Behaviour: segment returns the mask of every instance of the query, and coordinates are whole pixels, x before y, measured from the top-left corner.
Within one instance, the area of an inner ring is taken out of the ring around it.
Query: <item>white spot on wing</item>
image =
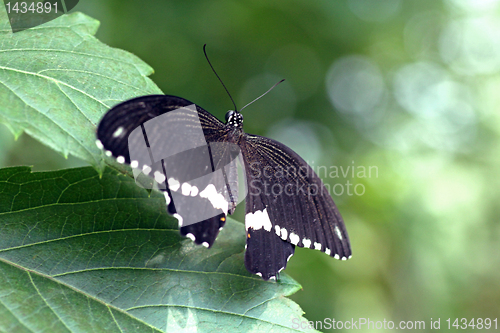
[[[131,160],[131,167],[133,168],[137,168],[139,164],[137,160],[133,160],[132,162]]]
[[[99,149],[103,149],[104,147],[102,143],[98,138],[95,143],[96,143],[96,145]]]
[[[183,223],[183,219],[182,216],[178,215],[180,214],[175,213],[175,214],[172,215],[177,219],[178,219],[178,223],[179,227],[181,227]]]
[[[262,277],[262,273],[258,272],[255,274],[259,276]]]
[[[254,213],[249,213],[245,215],[245,226],[247,230],[251,228],[254,230],[259,230],[263,228],[267,231],[271,231],[272,227],[272,225],[267,212],[267,208],[266,208],[262,211],[257,211]]]
[[[288,233],[286,229],[285,228],[281,228],[281,238],[286,241],[287,239]]]
[[[203,242],[202,245],[207,248],[209,247],[209,243],[207,242]]]
[[[183,183],[181,187],[182,195],[187,196],[190,194],[191,189],[191,185],[187,183]]]
[[[351,255],[347,258],[350,259],[352,258],[352,255]]]
[[[340,256],[337,254],[336,255],[335,253],[334,258],[338,260],[340,259]]]
[[[194,197],[199,193],[199,189],[195,186],[193,186],[192,185],[190,194],[193,198]]]
[[[321,250],[322,246],[320,243],[314,242],[314,246],[315,250]]]
[[[340,259],[344,261],[347,260],[347,256],[346,258],[345,256]]]
[[[274,276],[272,276],[268,279],[271,280],[276,280],[276,277]]]
[[[207,198],[213,206],[214,208],[218,209],[222,209],[227,216],[228,208],[229,204],[228,203],[222,194],[218,193],[214,185],[213,184],[209,184],[203,191],[199,193],[200,197],[205,198]]]
[[[310,248],[311,242],[311,240],[309,239],[304,238],[302,241],[303,246],[306,248]]]
[[[287,259],[287,263],[293,255],[294,254],[290,254]]]
[[[164,195],[166,202],[166,204],[169,205],[171,201],[171,199],[168,193],[167,193],[165,190]]]
[[[335,226],[335,232],[340,240],[344,239],[343,238],[340,230],[338,227],[339,226]]]
[[[120,136],[124,133],[124,129],[123,127],[119,127],[113,134],[113,138],[114,136],[115,138]]]
[[[146,175],[148,175],[152,170],[149,166],[145,165],[144,165],[142,169],[143,173]]]
[[[160,183],[160,184],[164,182],[166,178],[165,175],[164,175],[158,171],[155,171],[154,175],[154,179],[159,183]]]
[[[275,231],[278,236],[280,236],[280,228],[277,224],[275,227]]]
[[[109,157],[113,156],[112,155],[112,152],[108,150],[106,150],[105,155]]]
[[[170,190],[177,191],[179,189],[180,185],[179,181],[175,180],[174,178],[170,178],[169,180],[168,178],[168,185]]]
[[[125,162],[125,158],[122,156],[118,156],[117,158],[117,162],[121,164],[123,164]]]
[[[290,233],[289,239],[290,237],[290,242],[295,245],[297,245],[300,240],[299,236],[293,233]]]
[[[331,254],[331,250],[328,248],[326,248],[325,251],[326,254],[329,255]]]
[[[189,233],[185,236],[188,238],[192,240],[193,241],[195,241],[195,236],[191,233]]]

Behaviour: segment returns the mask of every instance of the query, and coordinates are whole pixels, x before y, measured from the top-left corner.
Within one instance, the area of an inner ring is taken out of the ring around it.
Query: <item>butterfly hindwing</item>
[[[294,253],[295,247],[294,245],[281,239],[275,232],[269,216],[268,209],[265,205],[265,194],[261,192],[257,193],[254,188],[254,193],[250,190],[246,199],[246,213],[245,218],[246,240],[245,265],[248,271],[254,274],[261,276],[264,280],[275,279],[279,277],[279,272],[285,268],[288,261]]]
[[[219,232],[225,224],[226,218],[226,214],[221,211],[219,215],[210,218],[197,223],[191,224],[187,226],[180,228],[180,233],[181,235],[189,238],[199,245],[203,245],[208,248],[212,246]]]
[[[320,179],[309,165],[297,154],[283,144],[268,138],[252,135],[247,135],[243,149],[247,165],[247,181],[249,185],[249,197],[258,195],[262,202],[260,210],[265,209],[271,225],[270,233],[275,233],[280,239],[296,246],[319,250],[337,259],[347,260],[351,255],[350,244],[343,220],[331,196]],[[247,205],[247,215],[255,212],[251,211],[259,208]],[[275,266],[273,270],[278,271],[281,267]]]

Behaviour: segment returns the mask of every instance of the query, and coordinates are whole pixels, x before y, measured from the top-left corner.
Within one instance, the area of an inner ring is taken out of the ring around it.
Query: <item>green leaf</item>
[[[190,331],[205,332],[294,332],[294,324],[305,321],[298,305],[285,297],[300,289],[300,285],[283,273],[279,282],[267,282],[247,272],[243,262],[245,232],[242,224],[229,219],[211,249],[207,249],[179,236],[176,220],[167,215],[163,196],[155,191],[149,193],[135,184],[134,180],[109,168],[101,176],[92,167],[34,173],[27,166],[0,169],[0,331],[13,332],[68,332],[111,331],[122,332]]]
[[[87,161],[101,172],[105,168],[101,153],[95,145],[95,136],[96,126],[104,113],[111,107],[117,103],[133,97],[148,94],[161,93],[160,89],[146,76],[153,73],[153,69],[131,53],[107,46],[99,41],[93,36],[97,30],[99,22],[81,13],[67,14],[47,23],[18,33],[12,33],[5,10],[0,10],[0,122],[5,123],[17,138],[23,131],[66,156],[71,154]]]

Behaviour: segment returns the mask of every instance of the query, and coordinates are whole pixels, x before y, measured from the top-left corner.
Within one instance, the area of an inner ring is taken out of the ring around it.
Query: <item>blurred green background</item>
[[[165,93],[183,97],[199,105],[221,119],[233,105],[203,57],[202,46],[206,43],[210,59],[240,108],[284,77],[285,82],[244,111],[246,132],[268,136],[287,144],[320,171],[320,176],[335,192],[333,196],[345,220],[352,244],[353,258],[342,263],[316,251],[298,249],[285,271],[303,285],[303,290],[290,297],[302,307],[308,320],[367,318],[374,320],[412,321],[424,320],[428,332],[430,318],[441,318],[441,329],[447,318],[496,318],[500,316],[500,139],[500,0],[386,0],[192,1],[81,0],[75,9],[101,21],[97,37],[107,44],[136,54],[156,70],[152,78]],[[86,164],[72,157],[66,159],[25,135],[15,141],[4,125],[0,125],[0,166],[33,165],[35,170],[52,170]]]

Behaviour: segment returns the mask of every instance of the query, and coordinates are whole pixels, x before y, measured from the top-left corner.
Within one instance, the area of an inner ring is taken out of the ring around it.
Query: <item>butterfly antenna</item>
[[[206,59],[210,66],[213,71],[223,86],[230,98],[234,106],[236,112],[237,111],[238,113],[237,107],[233,99],[228,90],[219,76],[216,72],[209,59],[206,52],[206,45],[207,45],[206,43],[203,47],[203,49]]]
[[[277,86],[279,84],[286,80],[284,79],[282,79],[282,80],[273,85],[271,88],[260,96],[255,99],[243,107],[239,112],[240,112],[245,108],[256,101],[264,96]]]

